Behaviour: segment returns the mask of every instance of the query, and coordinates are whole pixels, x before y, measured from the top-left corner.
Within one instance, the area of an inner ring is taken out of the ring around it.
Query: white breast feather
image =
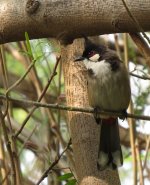
[[[118,110],[116,111],[127,109],[129,103],[130,97],[130,90],[128,74],[123,65],[124,64],[120,64],[120,69],[116,71],[112,71],[111,66],[109,63],[104,60],[103,60],[99,62],[92,62],[88,60],[84,60],[84,63],[87,69],[92,69],[94,73],[92,78],[90,75],[88,78],[88,90],[89,102],[92,107],[96,107],[97,106],[103,109],[114,110]]]

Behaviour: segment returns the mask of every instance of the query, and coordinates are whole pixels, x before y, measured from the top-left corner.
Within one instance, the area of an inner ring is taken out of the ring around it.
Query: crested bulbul
[[[128,107],[130,99],[131,93],[130,87],[129,76],[128,72],[123,62],[120,60],[115,51],[112,50],[103,45],[93,43],[92,41],[85,37],[85,47],[82,56],[76,59],[75,61],[83,61],[87,70],[88,77],[87,82],[88,80],[88,97],[90,106],[98,110],[98,109],[112,111],[125,112]],[[123,158],[122,153],[120,142],[118,122],[118,118],[115,116],[106,115],[102,115],[95,113],[94,115],[97,123],[100,124],[101,129],[100,136],[100,142],[99,146],[98,155],[97,165],[99,170],[103,170],[108,167],[115,169],[118,167],[122,166],[123,162]]]

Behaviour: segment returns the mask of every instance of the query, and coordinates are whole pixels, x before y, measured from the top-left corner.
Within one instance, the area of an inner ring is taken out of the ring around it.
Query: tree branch
[[[25,105],[35,106],[36,108],[40,107],[56,109],[71,111],[77,112],[94,113],[94,109],[89,107],[89,108],[78,107],[74,107],[62,105],[55,104],[51,104],[36,102],[37,101],[24,100],[13,98],[9,96],[8,97],[7,99],[12,102],[14,102]],[[97,112],[103,115],[108,115],[120,117],[124,117],[125,116],[129,118],[144,120],[148,120],[148,121],[150,120],[150,116],[139,115],[131,114],[124,115],[124,113],[119,112],[115,111],[103,110]],[[0,95],[0,99],[6,100],[6,96],[4,95]]]
[[[131,72],[130,71],[130,75],[144,80],[150,80],[150,77],[145,76],[141,76],[133,73]]]
[[[1,0],[0,13],[1,26],[0,29],[0,43],[3,43],[15,41],[24,40],[24,34],[26,30],[29,34],[31,39],[49,37],[61,38],[65,42],[72,42],[74,38],[79,38],[83,33],[88,36],[120,32],[135,32],[140,31],[137,27],[137,25],[133,24],[133,21],[126,10],[122,1],[118,0],[109,2],[101,0],[89,1],[82,0],[76,1],[65,1],[67,0],[55,1],[50,0],[48,1],[37,1],[29,6],[29,2],[22,0],[15,0],[17,1],[9,0]],[[142,1],[142,5],[138,0],[133,1],[131,0],[127,0],[130,10],[136,19],[138,23],[144,31],[150,31],[150,26],[149,22],[150,18],[150,10],[149,1],[145,0]]]
[[[48,168],[43,174],[36,184],[37,185],[39,185],[48,175],[53,168],[55,166],[56,166],[59,161],[63,155],[68,149],[71,144],[71,139],[70,139],[66,147],[62,152],[61,154],[57,156],[55,160]]]
[[[40,102],[47,91],[48,87],[50,86],[51,82],[56,74],[57,74],[56,70],[60,60],[61,56],[60,55],[57,59],[57,60],[52,73],[49,80],[48,81],[46,85],[38,99],[37,102]],[[23,122],[23,123],[18,131],[15,135],[15,137],[19,137],[18,136],[22,131],[27,122],[37,107],[38,106],[34,106],[31,110],[30,112]],[[8,97],[7,95],[6,97]]]
[[[139,22],[136,17],[137,16],[134,16],[132,12],[130,10],[128,6],[125,1],[126,0],[122,0],[123,3],[125,8],[126,8],[126,10],[128,14],[132,20],[138,31],[138,32],[142,32],[142,35],[146,38],[150,45],[150,41],[149,38],[146,34],[145,32],[144,34],[144,31],[142,27],[139,23]]]

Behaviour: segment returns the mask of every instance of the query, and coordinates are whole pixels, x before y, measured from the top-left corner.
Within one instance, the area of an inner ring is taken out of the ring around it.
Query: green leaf
[[[30,42],[29,40],[29,36],[27,32],[25,32],[25,33],[26,44],[28,52],[27,52],[33,59],[33,55]]]
[[[72,179],[68,181],[65,185],[75,185],[77,181],[75,180],[77,179]]]
[[[72,177],[73,177],[73,174],[71,173],[67,173],[65,174],[58,177],[58,178],[60,181],[67,180]]]

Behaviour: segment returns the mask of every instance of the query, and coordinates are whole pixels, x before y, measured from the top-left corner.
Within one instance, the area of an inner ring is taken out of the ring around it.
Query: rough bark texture
[[[96,166],[97,160],[99,140],[100,128],[95,122],[93,115],[89,114],[82,113],[76,112],[77,113],[69,112],[69,125],[72,141],[76,167],[76,171],[79,182],[83,185],[107,185],[105,184],[114,185],[119,185],[120,183],[118,172],[110,170],[105,170],[101,172],[97,170],[97,164]],[[77,63],[72,61],[77,52],[82,51],[83,47],[83,43],[79,40],[75,40],[73,44],[68,46],[62,50],[63,67],[65,80],[65,84],[67,103],[70,106],[81,107],[85,107],[89,106],[87,96],[87,85],[85,69],[82,63]]]
[[[49,37],[61,38],[67,41],[71,42],[73,38],[77,38],[82,36],[82,34],[91,35],[95,35],[118,32],[133,32],[138,31],[136,25],[132,20],[128,14],[123,4],[122,0],[68,0],[48,0],[44,1],[40,0],[1,0],[0,7],[0,18],[1,22],[0,31],[0,43],[4,43],[13,41],[24,40],[24,32],[27,31],[32,39],[34,38]],[[150,31],[150,7],[149,0],[125,0],[130,10],[141,26],[144,31]]]

